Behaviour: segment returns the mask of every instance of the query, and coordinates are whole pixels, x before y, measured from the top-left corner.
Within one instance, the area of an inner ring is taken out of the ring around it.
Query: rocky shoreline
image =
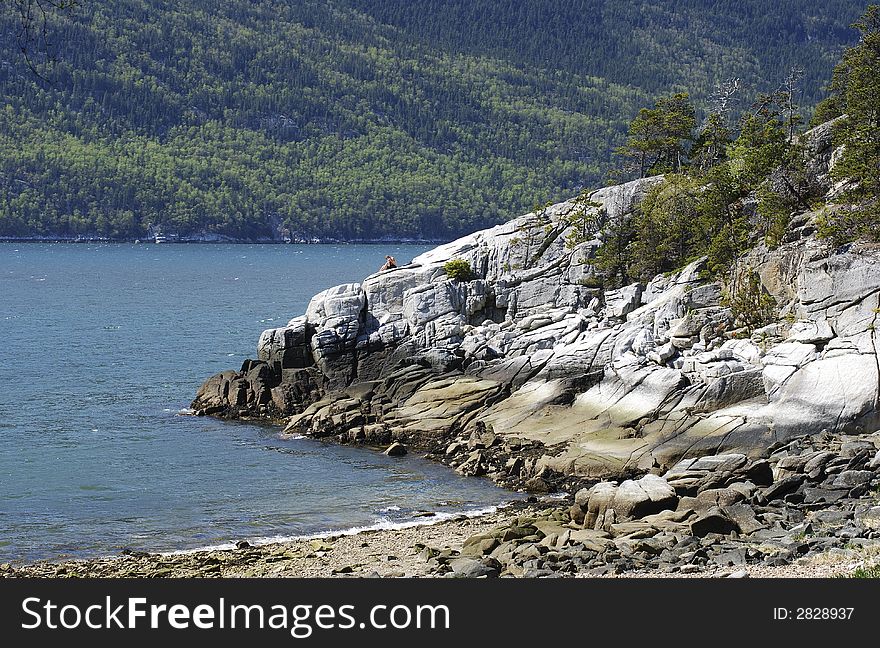
[[[600,576],[633,573],[655,575],[713,574],[728,568],[763,573],[767,568],[795,566],[785,573],[797,573],[796,567],[823,557],[827,561],[861,553],[867,563],[880,549],[880,432],[869,435],[838,437],[830,434],[800,437],[771,448],[769,459],[750,460],[742,454],[722,454],[682,460],[663,475],[648,474],[636,480],[602,482],[577,492],[570,508],[519,517],[487,533],[475,535],[463,543],[462,555],[497,570],[496,575],[543,577],[558,575]],[[448,571],[449,566],[437,565],[437,572]]]
[[[570,238],[580,206],[571,200],[441,246],[396,269],[328,289],[313,297],[304,314],[259,336],[257,358],[206,380],[192,404],[194,414],[282,422],[285,433],[422,453],[464,475],[485,476],[506,487],[536,493],[567,492],[569,504],[525,512],[462,539],[460,548],[424,546],[423,575],[522,576],[708,573],[718,569],[782,568],[814,557],[873,551],[880,538],[880,363],[880,248],[862,242],[835,249],[815,234],[824,209],[843,209],[828,173],[835,156],[828,123],[804,135],[814,181],[826,190],[823,207],[793,215],[780,245],[772,249],[760,242],[738,261],[729,281],[756,280],[762,303],[772,304],[772,313],[749,325],[730,303],[730,287],[708,275],[703,258],[649,281],[611,288],[593,264],[608,222],[630,218],[659,176],[602,189],[589,195],[594,237]],[[466,276],[449,276],[448,263],[471,269]]]
[[[762,242],[737,263],[742,275],[757,276],[764,301],[774,303],[772,316],[760,325],[745,325],[726,297],[729,287],[708,276],[701,258],[676,272],[611,290],[592,264],[603,237],[602,223],[631,216],[659,176],[602,189],[590,195],[598,228],[592,239],[571,245],[575,201],[564,202],[431,250],[399,268],[328,289],[313,297],[305,312],[282,327],[264,331],[257,342],[257,358],[207,380],[191,405],[196,414],[284,421],[286,433],[378,446],[401,442],[468,475],[484,475],[505,486],[537,492],[573,491],[602,479],[620,479],[667,470],[683,458],[736,452],[752,459],[766,457],[770,446],[804,435],[869,433],[880,428],[877,319],[880,312],[880,249],[864,243],[833,249],[815,234],[822,209],[793,215],[781,245],[771,250]],[[828,125],[807,133],[816,183],[827,183],[826,208],[839,208],[827,174],[833,155]],[[452,261],[471,267],[467,278],[447,276],[445,266]]]
[[[823,577],[849,574],[858,567],[877,570],[880,565],[880,434],[806,436],[769,447],[769,458],[752,460],[740,454],[723,454],[683,460],[661,475],[651,473],[634,480],[600,482],[568,496],[532,496],[528,502],[516,502],[493,513],[477,517],[460,516],[434,524],[427,516],[424,525],[253,546],[241,541],[236,549],[160,554],[129,552],[110,558],[0,566],[1,577],[138,578],[187,577],[615,577]]]

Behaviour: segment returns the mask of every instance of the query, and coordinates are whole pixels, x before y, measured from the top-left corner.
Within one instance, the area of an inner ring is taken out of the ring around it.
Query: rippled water
[[[420,246],[174,245],[0,244],[0,560],[14,560],[101,555],[127,548],[166,551],[271,537],[300,535],[372,525],[406,523],[415,511],[471,511],[509,500],[510,495],[485,481],[460,477],[447,469],[412,456],[394,459],[367,449],[339,446],[306,439],[281,440],[277,428],[178,415],[187,406],[204,378],[253,357],[259,332],[303,313],[312,294],[338,283],[360,280],[377,269],[388,252],[404,263],[427,248]]]

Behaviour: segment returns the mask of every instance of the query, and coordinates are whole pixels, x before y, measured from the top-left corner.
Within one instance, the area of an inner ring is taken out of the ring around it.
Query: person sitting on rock
[[[390,255],[386,255],[386,263],[378,270],[383,271],[392,269],[397,268],[396,260]]]

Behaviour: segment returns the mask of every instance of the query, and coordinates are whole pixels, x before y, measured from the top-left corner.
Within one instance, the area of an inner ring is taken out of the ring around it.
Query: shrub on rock
[[[461,259],[454,259],[445,263],[443,268],[449,278],[461,281],[469,281],[473,276],[472,269],[468,261]]]

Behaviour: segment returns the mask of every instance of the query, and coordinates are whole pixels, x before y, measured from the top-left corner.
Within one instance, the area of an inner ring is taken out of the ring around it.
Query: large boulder
[[[341,353],[353,349],[363,320],[366,297],[359,284],[349,283],[330,288],[313,297],[308,306],[305,317],[308,323],[315,331],[311,343],[313,351],[318,358],[328,355]]]
[[[575,501],[585,510],[584,527],[598,529],[607,528],[612,524],[637,519],[669,509],[674,509],[678,501],[675,491],[663,478],[649,473],[637,480],[625,480],[619,486],[612,482],[601,482],[588,490],[579,492]]]
[[[776,392],[772,408],[768,406],[768,414],[772,415],[776,430],[784,436],[808,433],[818,433],[825,429],[861,431],[875,428],[880,422],[880,414],[877,410],[879,378],[875,354],[843,353],[839,355],[827,355],[823,358],[809,363],[793,373]]]
[[[632,284],[616,290],[610,290],[605,292],[605,313],[608,317],[612,317],[621,319],[626,317],[630,313],[636,310],[641,304],[642,287],[638,284]]]
[[[272,390],[278,383],[269,365],[261,361],[246,360],[239,372],[232,371],[222,372],[211,377],[204,382],[191,405],[191,409],[198,415],[210,415],[236,417],[249,416],[276,416],[280,413],[273,405]]]
[[[257,349],[257,356],[259,360],[267,363],[280,379],[284,369],[300,369],[314,365],[314,360],[310,343],[310,331],[308,327],[307,318],[303,316],[291,320],[286,327],[264,330],[259,339]]]
[[[798,279],[798,298],[803,309],[809,316],[820,312],[826,317],[835,315],[850,306],[858,304],[871,295],[876,295],[878,291],[878,277],[880,277],[880,258],[866,250],[853,249],[843,253],[833,254],[803,264]]]

